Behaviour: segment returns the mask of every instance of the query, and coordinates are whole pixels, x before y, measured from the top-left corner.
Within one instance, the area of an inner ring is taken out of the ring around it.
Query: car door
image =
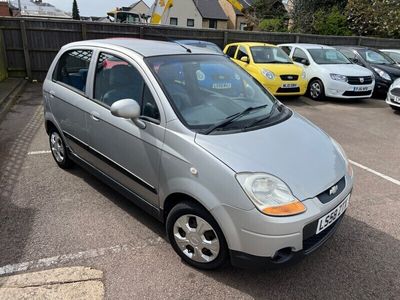
[[[250,62],[250,57],[248,51],[245,46],[241,45],[240,45],[236,53],[235,58],[235,62],[240,65],[240,66],[246,70],[249,66]],[[245,62],[241,61],[241,57],[242,59],[243,57],[247,57],[248,58],[248,62]]]
[[[87,108],[87,123],[89,135],[89,145],[94,151],[90,162],[101,171],[111,177],[117,182],[154,206],[158,208],[158,184],[159,164],[164,135],[164,130],[160,103],[150,81],[138,64],[130,58],[118,52],[110,51],[98,51],[93,77],[93,84],[90,104]],[[113,116],[110,110],[111,105],[120,99],[132,99],[138,102],[141,108],[141,118],[147,126],[142,129],[135,125],[132,120]]]
[[[304,68],[304,69],[306,76],[306,80],[310,80],[312,77],[312,70],[310,56],[309,58],[306,52],[301,49],[297,47],[295,47],[292,53],[291,57],[294,63]]]
[[[51,110],[66,140],[68,147],[70,147],[74,153],[87,160],[87,152],[84,148],[88,141],[87,130],[85,115],[83,108],[88,99],[87,88],[87,80],[89,68],[93,55],[93,49],[87,48],[70,48],[61,54],[54,69],[51,80],[46,80],[45,89],[45,98],[49,100]]]

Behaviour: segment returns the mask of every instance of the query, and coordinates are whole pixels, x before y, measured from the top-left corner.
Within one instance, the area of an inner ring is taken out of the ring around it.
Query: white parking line
[[[350,160],[349,161],[350,163],[373,174],[391,182],[399,186],[400,186],[400,181],[391,177],[376,171],[365,166],[354,161]]]
[[[158,238],[144,240],[144,243],[138,244],[129,244],[117,245],[105,248],[92,249],[84,251],[56,256],[41,259],[20,263],[7,265],[0,268],[0,276],[28,270],[41,268],[48,267],[77,260],[81,260],[85,259],[94,258],[107,255],[108,254],[114,254],[119,253],[125,251],[133,251],[142,249],[146,247],[151,246],[158,245],[164,243],[164,240],[160,237],[156,237]]]
[[[41,151],[33,151],[26,153],[29,155],[33,155],[44,154],[48,154],[52,152],[49,150],[43,150]]]

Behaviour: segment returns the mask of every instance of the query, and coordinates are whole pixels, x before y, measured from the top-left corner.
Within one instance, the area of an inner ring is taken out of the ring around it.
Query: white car
[[[400,50],[398,49],[381,49],[380,51],[385,53],[386,54],[395,61],[398,66],[400,66]]]
[[[400,78],[396,80],[395,80],[391,86],[390,87],[387,96],[386,101],[392,108],[393,109],[397,111],[400,111]]]
[[[309,81],[308,90],[310,97],[315,100],[321,100],[325,97],[340,98],[367,98],[371,97],[374,89],[375,81],[373,73],[366,68],[352,63],[341,53],[332,47],[322,45],[310,44],[282,44],[278,46],[284,50],[292,59],[297,64],[304,66],[307,80]]]

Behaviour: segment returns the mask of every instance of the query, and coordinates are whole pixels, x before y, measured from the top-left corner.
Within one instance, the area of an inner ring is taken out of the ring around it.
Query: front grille
[[[303,230],[303,249],[305,254],[309,254],[317,249],[325,243],[333,234],[337,228],[339,224],[343,218],[344,214],[333,223],[327,228],[323,231],[318,234],[315,234],[318,223],[318,220],[305,226]]]
[[[368,91],[345,91],[347,92],[343,93],[343,96],[367,96],[371,95],[372,91],[372,90]]]
[[[298,77],[300,76],[296,75],[280,75],[280,77],[282,80],[289,81],[294,81],[298,80]]]
[[[359,77],[355,76],[349,76],[347,77],[349,85],[364,85],[371,84],[373,82],[373,78],[370,76],[363,76]]]
[[[392,96],[400,97],[400,88],[395,88],[391,90],[390,89],[390,94],[394,95]]]
[[[298,87],[296,88],[279,88],[277,91],[277,93],[296,93],[300,92],[300,88]]]
[[[342,177],[339,181],[323,192],[316,196],[323,204],[325,204],[329,202],[339,195],[344,189],[346,184],[345,179],[345,177]],[[330,195],[330,191],[336,184],[337,186],[337,190],[334,194]]]

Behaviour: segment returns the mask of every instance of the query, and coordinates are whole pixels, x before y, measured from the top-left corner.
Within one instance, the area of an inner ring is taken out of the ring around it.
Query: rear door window
[[[66,52],[61,56],[54,71],[53,76],[53,80],[66,85],[84,93],[85,93],[86,89],[86,84],[88,71],[90,63],[92,56],[92,50],[85,50],[75,49]]]

